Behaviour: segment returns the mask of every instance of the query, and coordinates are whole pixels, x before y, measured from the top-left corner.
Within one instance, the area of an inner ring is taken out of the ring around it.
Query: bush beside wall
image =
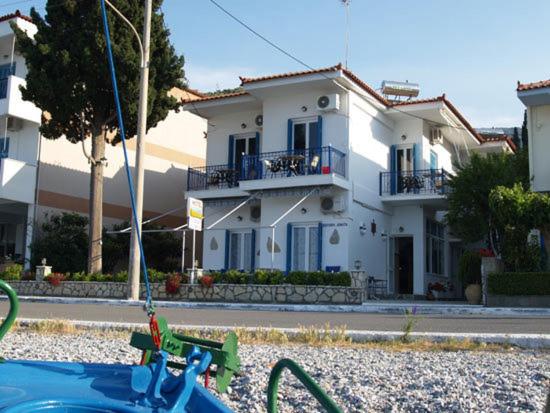
[[[537,296],[550,295],[550,272],[540,272],[514,273],[506,272],[504,273],[493,273],[488,275],[488,290],[489,294],[500,295],[515,296],[522,295],[520,296],[530,295]]]

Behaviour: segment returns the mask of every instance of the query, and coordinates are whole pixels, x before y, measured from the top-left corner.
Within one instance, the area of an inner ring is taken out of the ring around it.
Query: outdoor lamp
[[[373,236],[376,234],[377,230],[377,225],[374,219],[373,219],[371,223],[371,232]]]

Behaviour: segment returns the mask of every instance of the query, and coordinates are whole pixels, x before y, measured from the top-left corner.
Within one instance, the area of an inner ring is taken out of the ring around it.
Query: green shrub
[[[327,285],[340,286],[344,286],[349,287],[352,285],[351,276],[348,272],[340,272],[338,273],[330,274],[332,282],[331,284],[327,284]]]
[[[465,286],[471,284],[481,284],[481,257],[478,251],[465,251],[461,257],[459,261],[458,276],[461,281]]]
[[[253,284],[266,285],[276,285],[281,284],[284,280],[284,275],[281,271],[277,270],[265,269],[257,269],[254,273],[252,280]]]
[[[518,295],[550,295],[550,272],[532,272],[528,273],[493,273],[488,275],[488,292],[497,295],[509,295],[513,296]]]
[[[291,271],[287,276],[285,282],[286,283],[294,285],[307,285],[308,283],[308,273],[303,271]]]
[[[34,267],[40,264],[42,259],[46,258],[47,264],[52,266],[53,270],[62,273],[86,270],[88,249],[87,218],[75,213],[63,213],[63,214],[50,216],[41,226],[37,233],[37,238],[31,245],[31,266]]]
[[[248,283],[250,279],[250,275],[249,274],[232,269],[233,270],[229,270],[224,274],[223,275],[223,282],[229,284],[246,284]]]
[[[214,285],[215,284],[219,284],[223,283],[223,276],[221,272],[211,272],[208,274],[212,277]]]
[[[23,266],[19,264],[14,264],[7,266],[0,274],[0,279],[7,280],[19,280],[21,279],[21,275],[23,272]]]
[[[126,271],[119,271],[118,273],[114,274],[114,281],[117,282],[127,282],[128,280],[128,272]]]
[[[161,271],[159,271],[153,268],[148,268],[148,275],[149,281],[152,283],[156,283],[163,282],[167,279],[167,274]],[[142,278],[142,282],[144,282],[143,277],[143,273],[141,277]]]

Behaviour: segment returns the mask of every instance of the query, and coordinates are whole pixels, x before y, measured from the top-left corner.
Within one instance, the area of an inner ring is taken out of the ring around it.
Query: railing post
[[[332,168],[332,148],[331,144],[329,144],[328,149],[329,167],[329,173],[333,173]]]

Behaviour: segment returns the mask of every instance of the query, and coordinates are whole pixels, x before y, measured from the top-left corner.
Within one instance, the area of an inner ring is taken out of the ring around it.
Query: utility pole
[[[138,121],[135,172],[134,180],[135,184],[135,195],[137,222],[137,227],[135,222],[132,223],[132,229],[130,247],[129,269],[127,298],[131,300],[138,300],[140,287],[140,250],[137,233],[141,233],[141,227],[143,211],[144,164],[145,148],[145,139],[147,127],[147,115],[150,50],[150,40],[152,9],[152,0],[145,0],[145,6],[143,36],[143,55],[141,69]]]

